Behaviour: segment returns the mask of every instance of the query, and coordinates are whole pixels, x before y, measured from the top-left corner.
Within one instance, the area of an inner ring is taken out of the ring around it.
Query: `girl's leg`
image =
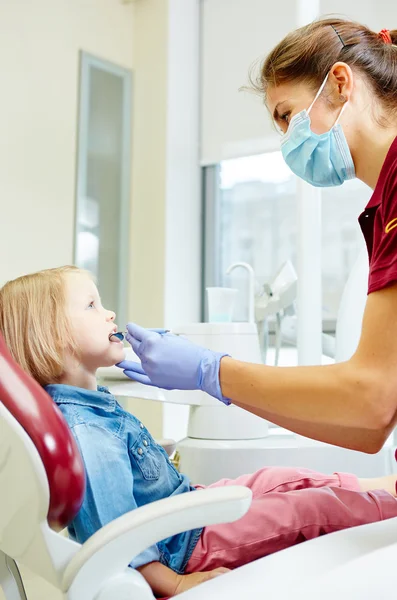
[[[283,492],[309,488],[330,487],[340,487],[360,491],[360,486],[359,481],[355,475],[344,473],[336,473],[329,475],[317,472],[309,469],[289,467],[265,467],[254,473],[241,476],[235,479],[223,479],[206,487],[217,487],[227,485],[242,485],[250,488],[253,492],[254,496],[259,496],[269,492]],[[202,490],[207,486],[196,486]]]
[[[397,485],[396,481],[397,477],[395,473],[394,475],[383,476],[378,478],[374,478],[364,479],[362,478],[358,479],[360,491],[369,491],[376,490],[380,489],[385,490],[395,497],[397,496],[397,491],[396,487]]]
[[[222,485],[244,485],[256,490],[259,480],[262,492],[275,491],[283,492],[312,487],[341,487],[357,491],[371,491],[380,489],[385,490],[394,496],[397,496],[396,487],[396,481],[397,477],[395,474],[376,478],[366,478],[368,479],[357,478],[354,474],[340,472],[329,475],[303,468],[285,467],[266,467],[252,474],[241,476],[234,480],[228,479],[223,479],[207,487],[218,487]],[[198,489],[203,489],[207,486],[198,485]]]
[[[301,469],[283,469],[285,482],[280,474],[272,473],[270,478],[268,468],[251,475],[240,477],[235,480],[223,480],[210,486],[241,484],[251,488],[253,495],[253,501],[247,514],[237,522],[206,527],[187,565],[186,573],[209,570],[222,566],[230,568],[235,568],[259,558],[309,539],[338,530],[397,516],[397,500],[390,494],[383,490],[360,492],[357,478],[350,480],[348,475],[347,483],[351,482],[351,489],[346,488],[344,476],[325,476]],[[322,476],[324,482],[331,477],[333,486],[325,487],[319,483]]]

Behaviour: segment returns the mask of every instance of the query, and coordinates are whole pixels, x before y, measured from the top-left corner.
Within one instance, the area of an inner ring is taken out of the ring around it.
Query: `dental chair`
[[[240,486],[200,491],[168,498],[137,509],[122,516],[101,529],[82,545],[69,539],[59,533],[76,515],[83,501],[85,482],[83,463],[73,437],[60,411],[43,389],[15,363],[0,336],[0,585],[7,600],[28,600],[17,563],[22,564],[60,590],[67,600],[152,600],[154,597],[150,588],[139,572],[128,567],[132,559],[150,545],[177,533],[209,524],[233,521],[243,516],[251,505],[251,491]]]

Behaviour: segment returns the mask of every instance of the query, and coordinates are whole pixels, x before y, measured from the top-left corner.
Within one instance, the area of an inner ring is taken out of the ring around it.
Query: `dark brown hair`
[[[397,30],[390,31],[392,44],[387,44],[379,34],[358,23],[338,18],[325,18],[313,22],[290,33],[271,51],[262,64],[258,77],[250,80],[255,90],[265,96],[268,88],[289,82],[305,81],[314,89],[318,89],[333,64],[339,61],[343,61],[366,78],[368,83],[377,99],[388,114],[396,114],[397,104]]]

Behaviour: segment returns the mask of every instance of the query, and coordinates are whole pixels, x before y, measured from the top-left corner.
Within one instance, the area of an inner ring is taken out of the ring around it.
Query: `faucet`
[[[251,324],[255,322],[255,274],[253,269],[251,265],[245,262],[236,262],[229,266],[226,272],[228,276],[234,269],[240,267],[245,268],[248,272],[249,280],[248,295],[248,307],[249,311],[248,320]]]

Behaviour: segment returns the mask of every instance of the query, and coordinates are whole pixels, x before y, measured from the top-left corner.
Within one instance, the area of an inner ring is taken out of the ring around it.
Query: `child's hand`
[[[179,580],[176,587],[174,595],[176,595],[188,590],[206,581],[228,572],[231,570],[227,568],[221,567],[211,571],[192,573],[193,574],[181,575],[179,576]]]

